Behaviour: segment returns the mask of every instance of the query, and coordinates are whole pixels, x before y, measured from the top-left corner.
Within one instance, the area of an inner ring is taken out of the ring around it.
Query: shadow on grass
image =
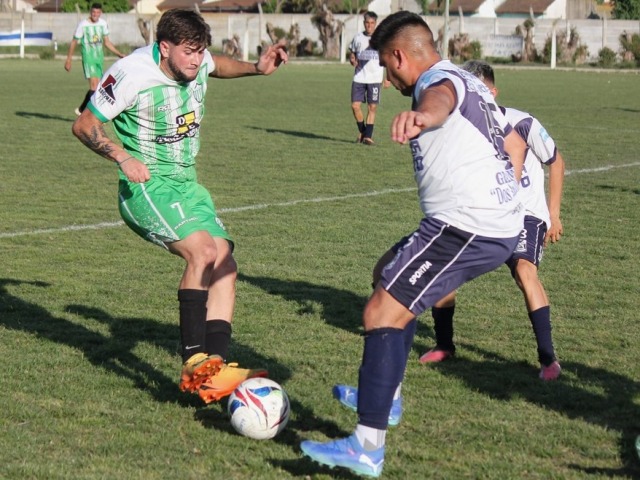
[[[75,121],[75,114],[73,118],[65,116],[45,114],[38,112],[32,112],[16,111],[14,115],[25,118],[34,118],[48,120],[56,120],[63,121],[71,123]]]
[[[562,361],[563,374],[557,381],[546,383],[540,382],[533,376],[537,372],[526,362],[510,361],[499,355],[468,344],[458,344],[463,348],[482,356],[482,360],[477,361],[459,357],[434,365],[442,374],[460,379],[473,391],[477,391],[494,399],[508,401],[513,398],[522,398],[531,403],[562,414],[571,419],[576,419],[620,432],[619,455],[624,466],[618,470],[591,468],[570,464],[569,468],[588,474],[598,474],[610,476],[628,475],[632,478],[640,478],[640,466],[634,444],[636,436],[640,434],[640,408],[634,401],[640,393],[640,383],[628,377],[600,368],[591,367],[577,362]],[[581,388],[578,383],[597,387],[598,393]]]
[[[308,282],[283,280],[269,277],[250,276],[239,272],[238,280],[246,282],[259,288],[269,294],[278,296],[286,300],[296,302],[299,306],[298,313],[302,315],[309,314],[316,308],[316,304],[320,304],[322,310],[321,314],[327,323],[355,334],[363,334],[361,315],[367,299],[350,291],[337,289],[332,287],[316,285]]]
[[[598,188],[605,190],[626,193],[632,193],[638,195],[640,195],[640,189],[636,188],[633,189],[629,188],[622,187],[610,185],[598,185]]]
[[[0,278],[0,324],[7,329],[26,332],[41,338],[77,349],[94,366],[116,374],[131,381],[135,387],[146,392],[155,400],[161,402],[176,403],[184,407],[199,407],[203,405],[197,396],[180,392],[178,388],[180,361],[178,357],[179,337],[178,326],[162,324],[152,319],[133,317],[114,317],[102,309],[77,304],[67,305],[66,311],[77,316],[96,321],[108,327],[108,334],[102,334],[78,323],[51,315],[46,309],[10,294],[7,290],[7,286],[27,285],[47,288],[49,284],[42,282],[25,281]],[[151,343],[176,357],[175,376],[169,377],[132,352],[140,342]],[[259,355],[251,349],[236,342],[232,342],[231,351],[237,361],[243,364],[258,364],[278,372],[277,381],[284,382],[291,374],[287,368]]]
[[[560,413],[572,419],[576,419],[620,432],[619,455],[624,466],[620,470],[589,468],[574,464],[567,467],[585,474],[597,474],[610,476],[628,475],[632,478],[640,478],[640,468],[634,446],[635,437],[640,434],[640,409],[633,401],[640,393],[640,383],[629,378],[600,368],[591,367],[575,362],[563,361],[564,374],[557,382],[543,383],[536,379],[537,371],[527,361],[518,362],[510,361],[499,355],[468,344],[458,344],[463,348],[480,354],[483,358],[479,361],[460,358],[434,365],[442,374],[462,379],[472,391],[478,391],[495,399],[507,401],[513,398],[523,398],[531,403]],[[317,304],[321,304],[321,313],[327,323],[353,333],[362,334],[361,313],[367,299],[348,291],[297,281],[288,281],[266,277],[254,277],[239,273],[239,280],[255,285],[268,293],[299,304],[301,315],[306,313]],[[413,349],[420,354],[432,347],[422,343],[422,339],[433,338],[433,330],[424,324],[430,323],[426,316],[419,322]],[[282,462],[277,464],[293,474],[310,473],[316,464],[305,459],[304,463],[299,461]],[[599,394],[580,387],[576,383],[598,386],[605,393]],[[326,474],[336,477],[336,471],[321,467],[314,472]],[[329,429],[324,431],[328,437],[346,436]],[[572,374],[579,380],[570,385],[566,378]],[[308,430],[323,429],[321,424],[317,426],[309,425]],[[313,418],[313,412],[309,412],[304,418]],[[298,406],[302,412],[304,407]]]
[[[320,135],[310,132],[297,131],[293,130],[288,130],[276,129],[264,127],[249,126],[247,127],[255,130],[259,130],[263,131],[267,133],[275,133],[287,135],[307,139],[336,141],[334,142],[344,143],[355,144],[355,141],[348,141],[344,139],[331,137]]]

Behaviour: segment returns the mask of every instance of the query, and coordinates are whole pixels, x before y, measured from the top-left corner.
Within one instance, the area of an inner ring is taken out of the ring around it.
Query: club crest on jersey
[[[98,91],[101,97],[110,104],[113,105],[115,102],[114,86],[115,86],[117,81],[112,75],[108,75],[104,81],[100,86]]]
[[[178,116],[176,120],[178,127],[175,134],[171,135],[161,135],[157,137],[155,141],[160,144],[174,143],[182,140],[185,138],[195,136],[200,126],[196,121],[196,115],[194,111]]]

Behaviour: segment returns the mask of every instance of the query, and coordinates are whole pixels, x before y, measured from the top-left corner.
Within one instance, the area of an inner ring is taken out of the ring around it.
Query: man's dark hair
[[[386,17],[377,27],[370,40],[370,47],[378,51],[386,45],[406,28],[417,26],[424,28],[430,33],[432,32],[426,22],[417,14],[407,11],[400,11]]]
[[[369,18],[377,21],[378,17],[378,16],[375,12],[371,11],[367,11],[364,15],[364,19],[365,19]]]
[[[493,68],[486,62],[479,60],[471,60],[466,62],[462,67],[462,69],[474,75],[483,81],[487,80],[493,85],[495,85],[495,80]]]
[[[103,8],[101,3],[96,3],[98,2],[91,4],[91,9],[97,9],[102,10],[102,8]]]
[[[200,14],[192,10],[177,9],[173,9],[165,12],[158,23],[157,27],[156,38],[158,42],[167,41],[177,45],[185,44],[201,46],[206,48],[211,45],[211,38],[210,27],[204,20]]]

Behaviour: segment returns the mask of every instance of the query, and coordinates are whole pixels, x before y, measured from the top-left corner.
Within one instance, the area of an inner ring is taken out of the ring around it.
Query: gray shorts
[[[464,231],[433,218],[424,218],[417,231],[403,239],[392,248],[397,249],[394,259],[385,266],[382,272],[381,284],[394,298],[417,316],[463,284],[483,274],[500,267],[513,253],[518,237],[508,238],[494,238],[481,236]]]
[[[372,104],[379,104],[380,102],[381,83],[371,84],[367,84],[352,82],[351,95],[351,102],[358,102]]]

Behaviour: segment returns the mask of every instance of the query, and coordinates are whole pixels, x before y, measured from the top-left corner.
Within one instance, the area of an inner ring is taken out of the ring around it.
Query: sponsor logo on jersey
[[[175,119],[178,126],[175,134],[171,135],[161,135],[156,137],[155,141],[159,144],[176,143],[186,138],[195,136],[200,126],[196,121],[196,115],[194,111],[181,115],[180,115]]]
[[[99,93],[109,104],[113,105],[115,102],[114,87],[117,82],[115,78],[111,75],[108,75],[104,82],[100,85],[99,89]]]

